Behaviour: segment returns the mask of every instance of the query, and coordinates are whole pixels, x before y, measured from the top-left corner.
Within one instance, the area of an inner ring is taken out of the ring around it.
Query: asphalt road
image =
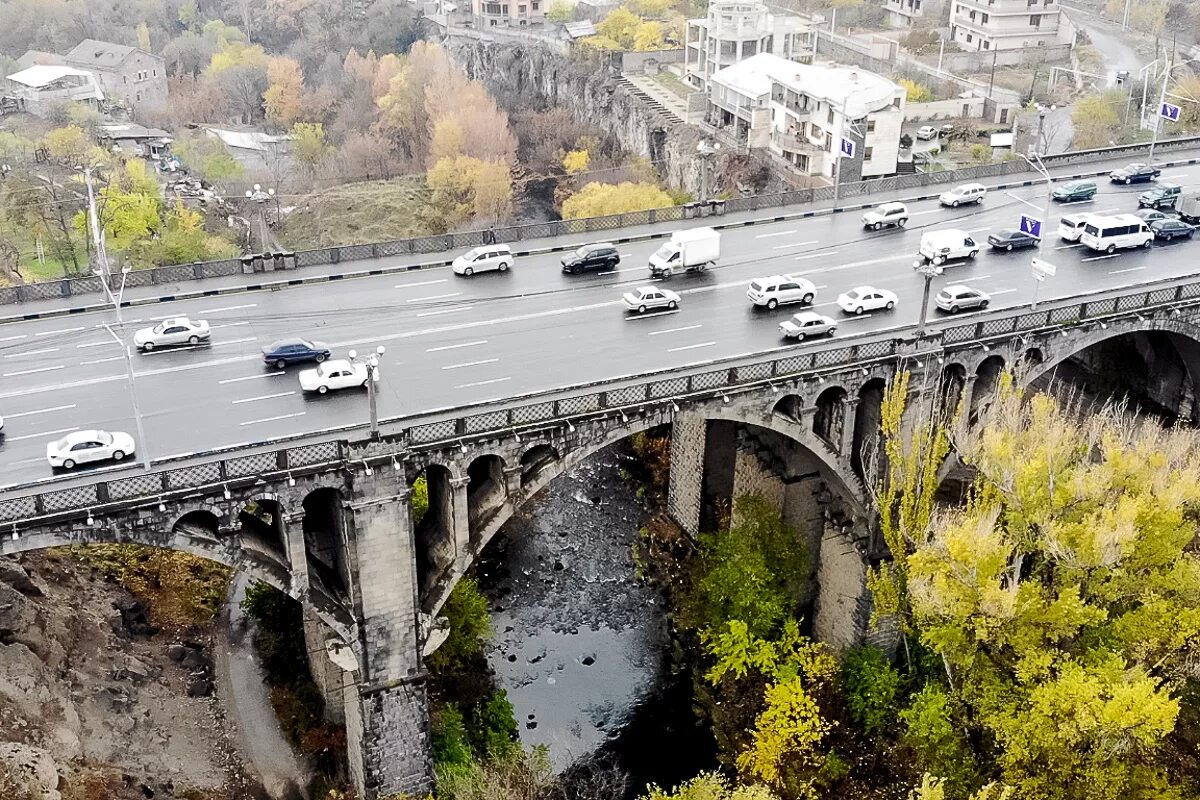
[[[660,240],[623,245],[623,262],[615,274],[562,275],[558,253],[521,258],[510,272],[458,277],[447,268],[138,307],[126,310],[126,342],[137,328],[172,315],[209,320],[214,333],[211,345],[134,355],[136,386],[147,434],[142,450],[158,458],[367,421],[367,395],[361,389],[308,397],[299,390],[295,367],[282,371],[263,366],[259,348],[279,338],[301,335],[329,343],[339,358],[351,347],[366,353],[383,344],[379,406],[381,417],[411,414],[595,380],[605,380],[749,353],[809,346],[781,340],[777,324],[800,308],[754,309],[744,295],[751,279],[780,272],[806,276],[818,286],[817,310],[838,318],[837,293],[868,283],[898,293],[897,310],[842,319],[839,336],[915,324],[924,283],[912,268],[923,230],[952,227],[968,230],[983,244],[989,231],[1015,227],[1022,212],[1041,217],[1045,186],[991,192],[980,208],[942,209],[933,201],[912,204],[906,230],[864,231],[857,212],[724,231],[720,267],[704,274],[677,276],[666,285],[683,295],[680,310],[636,316],[625,313],[619,297],[627,288],[647,283],[646,260]],[[122,352],[103,326],[114,321],[111,311],[0,325],[0,412],[6,419],[7,438],[0,443],[0,487],[50,476],[44,454],[46,442],[76,428],[136,431]],[[1106,257],[1060,241],[1052,231],[1065,208],[1059,205],[1049,221],[1044,257],[1058,265],[1057,275],[1042,284],[1039,299],[1047,300],[1196,273],[1200,244],[1183,241]],[[974,262],[949,266],[933,287],[964,281],[991,294],[993,310],[1028,305],[1034,292],[1029,250],[995,254],[984,250]],[[1104,180],[1095,201],[1071,205],[1070,211],[1112,212],[1136,208],[1136,195],[1146,187],[1111,186]],[[1167,171],[1163,179],[1188,184],[1200,179],[1200,165]]]

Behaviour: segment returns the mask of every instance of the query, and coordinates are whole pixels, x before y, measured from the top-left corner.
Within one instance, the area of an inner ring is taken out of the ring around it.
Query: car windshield
[[[655,256],[660,259],[666,260],[671,258],[675,253],[675,247],[669,243],[665,243],[656,251]]]
[[[479,255],[483,251],[479,248],[473,248],[463,255],[462,258],[466,260],[475,260]]]
[[[97,433],[94,440],[106,445],[111,444],[113,440],[111,434],[102,431]]]
[[[167,326],[167,322],[162,322],[153,328],[153,333],[163,333]]]
[[[575,255],[582,258],[588,256],[592,250],[592,247],[588,245],[584,245],[579,248],[575,251]]]
[[[757,292],[762,292],[763,288],[762,284],[757,281],[753,281],[750,285],[750,290]]]
[[[851,289],[846,293],[847,297],[852,299],[856,299],[861,296],[862,292],[858,289]]]

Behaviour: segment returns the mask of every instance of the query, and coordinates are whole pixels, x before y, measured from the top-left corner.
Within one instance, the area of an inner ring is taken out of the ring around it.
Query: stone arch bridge
[[[493,404],[452,415],[387,424],[380,436],[306,441],[278,451],[263,447],[200,457],[168,470],[101,479],[81,475],[43,489],[14,490],[0,496],[0,552],[6,554],[69,544],[132,542],[178,549],[231,566],[278,587],[304,603],[314,671],[334,709],[347,723],[352,772],[362,796],[425,791],[431,782],[423,660],[447,634],[438,613],[451,589],[509,517],[549,482],[601,449],[640,431],[670,425],[672,463],[668,511],[692,535],[713,523],[730,498],[755,492],[774,504],[815,553],[815,634],[836,646],[848,646],[864,633],[870,608],[863,575],[871,561],[888,555],[871,531],[868,483],[884,386],[898,368],[912,372],[911,393],[978,416],[1005,367],[1020,364],[1031,381],[1068,367],[1093,382],[1116,373],[1141,376],[1137,390],[1174,416],[1192,419],[1200,360],[1200,283],[1180,285],[1014,314],[985,315],[916,337],[846,339],[788,350],[777,358],[750,358],[600,387],[549,394],[521,404]],[[419,524],[413,525],[411,486],[422,475],[428,484],[429,507]]]

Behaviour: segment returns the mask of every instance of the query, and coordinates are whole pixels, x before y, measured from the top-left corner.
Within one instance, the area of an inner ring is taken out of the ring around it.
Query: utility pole
[[[943,273],[943,268],[932,263],[922,261],[914,264],[914,268],[923,277],[924,283],[920,316],[915,335],[918,340],[923,336],[925,331],[932,280]]]
[[[1123,17],[1122,26],[1123,30],[1128,30],[1128,25],[1130,13],[1131,0],[1126,0],[1125,5]]]

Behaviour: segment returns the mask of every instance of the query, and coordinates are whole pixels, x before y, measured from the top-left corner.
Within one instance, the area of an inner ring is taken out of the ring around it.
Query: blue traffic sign
[[[1041,238],[1041,229],[1042,221],[1028,216],[1022,215],[1020,221],[1020,228],[1021,232],[1028,234],[1036,238]]]
[[[843,138],[841,141],[840,151],[841,157],[854,158],[855,150],[855,142],[852,140]]]
[[[1181,109],[1180,106],[1164,102],[1160,110],[1161,117],[1169,121],[1178,122],[1180,118]]]

